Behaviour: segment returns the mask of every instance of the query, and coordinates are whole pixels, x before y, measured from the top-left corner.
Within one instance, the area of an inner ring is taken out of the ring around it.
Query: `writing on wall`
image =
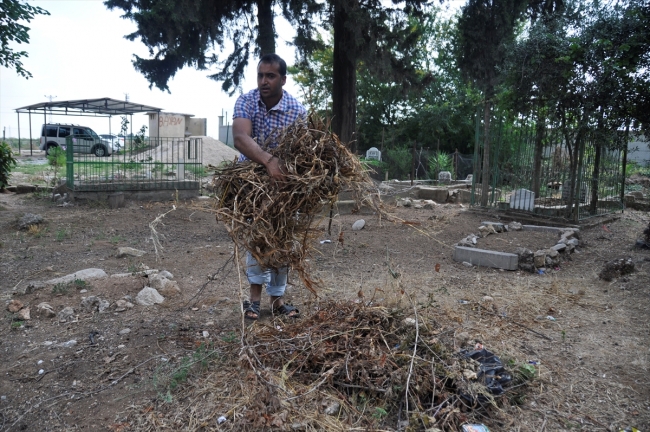
[[[184,119],[182,116],[164,115],[160,115],[162,116],[159,116],[159,127],[177,126],[182,124],[182,123]]]

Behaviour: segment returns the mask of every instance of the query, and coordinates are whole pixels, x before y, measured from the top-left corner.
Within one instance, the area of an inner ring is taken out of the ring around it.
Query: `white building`
[[[196,118],[191,114],[164,112],[148,112],[149,118],[149,136],[163,138],[177,138],[191,136],[207,136],[207,119],[203,118]]]

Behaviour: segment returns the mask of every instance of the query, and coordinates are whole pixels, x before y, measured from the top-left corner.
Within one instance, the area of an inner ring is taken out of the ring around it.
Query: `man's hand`
[[[268,160],[265,166],[270,177],[275,181],[284,181],[286,177],[287,172],[285,167],[281,163],[280,159],[275,156],[271,156]]]

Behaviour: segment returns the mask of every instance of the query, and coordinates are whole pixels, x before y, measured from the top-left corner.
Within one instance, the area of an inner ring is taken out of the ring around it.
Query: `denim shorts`
[[[249,251],[246,255],[246,275],[250,284],[266,285],[266,291],[269,296],[279,297],[284,295],[287,283],[288,268],[284,267],[277,270],[267,269],[263,269]]]

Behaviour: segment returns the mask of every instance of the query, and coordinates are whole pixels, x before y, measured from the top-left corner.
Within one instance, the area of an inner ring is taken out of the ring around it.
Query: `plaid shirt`
[[[260,93],[258,88],[240,96],[236,102],[233,115],[233,119],[240,118],[245,118],[250,120],[252,124],[252,138],[261,146],[268,142],[269,149],[278,146],[277,137],[282,129],[292,124],[297,120],[306,118],[306,110],[301,103],[287,92],[283,90],[283,95],[277,105],[267,111],[265,105],[260,97]],[[249,159],[241,153],[239,161],[243,161]]]

